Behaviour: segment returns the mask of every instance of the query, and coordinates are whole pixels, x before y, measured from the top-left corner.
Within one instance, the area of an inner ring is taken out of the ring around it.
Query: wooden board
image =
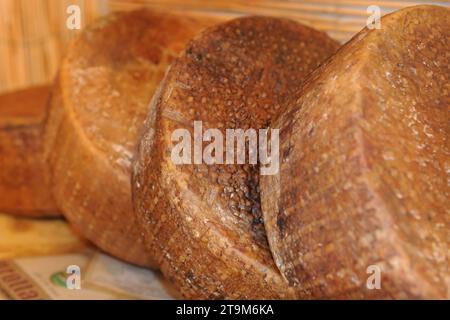
[[[369,5],[379,5],[383,14],[405,7],[422,3],[450,6],[449,0],[427,0],[423,1],[411,0],[296,0],[292,1],[256,0],[249,1],[241,0],[113,0],[0,0],[0,64],[0,92],[51,81],[55,75],[68,41],[79,32],[66,29],[67,5],[76,4],[80,6],[83,26],[111,10],[129,10],[144,6],[172,11],[181,12],[185,15],[205,15],[231,18],[246,14],[272,15],[288,17],[324,31],[341,42],[345,42],[364,26],[369,15],[366,10]]]
[[[35,219],[15,217],[0,213],[0,260],[26,256],[47,255],[59,254],[80,251],[88,245],[83,241],[73,232],[65,221],[60,219],[37,220]]]

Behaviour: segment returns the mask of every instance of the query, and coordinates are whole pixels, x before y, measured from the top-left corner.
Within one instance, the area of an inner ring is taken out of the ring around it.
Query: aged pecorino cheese
[[[56,87],[46,131],[46,150],[51,166],[54,195],[65,216],[79,232],[105,251],[124,260],[141,265],[156,267],[152,258],[146,252],[142,243],[140,227],[136,224],[131,199],[131,162],[139,131],[143,124],[150,100],[157,85],[164,75],[167,66],[189,39],[211,22],[191,19],[152,11],[141,10],[127,13],[116,13],[100,20],[89,27],[69,46],[67,55],[63,61]]]
[[[301,298],[450,298],[450,206],[450,81],[450,13],[448,8],[428,6],[406,8],[381,19],[381,29],[362,30],[331,59],[313,73],[305,87],[294,95],[287,108],[271,127],[280,129],[280,171],[278,175],[261,177],[262,206],[268,238],[277,265]]]
[[[189,43],[183,55],[174,62],[154,97],[134,168],[133,193],[135,209],[144,230],[146,244],[165,274],[187,298],[228,298],[249,299],[292,298],[291,292],[275,265],[268,246],[261,215],[259,192],[259,167],[254,165],[223,164],[209,164],[190,158],[183,164],[175,164],[172,155],[176,142],[171,139],[176,129],[183,129],[194,139],[194,120],[203,130],[214,129],[225,136],[226,129],[259,129],[265,127],[273,115],[279,112],[285,101],[304,80],[307,75],[337,50],[338,44],[324,34],[289,20],[263,17],[248,17],[231,21],[209,29]],[[194,157],[202,154],[193,149]]]
[[[50,91],[49,86],[39,86],[0,95],[0,212],[36,217],[53,216],[59,215],[49,189],[49,176],[43,153],[43,131]]]

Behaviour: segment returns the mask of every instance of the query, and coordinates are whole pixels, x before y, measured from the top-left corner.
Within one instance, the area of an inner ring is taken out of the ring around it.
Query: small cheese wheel
[[[0,212],[11,213],[24,216],[41,217],[58,216],[59,212],[52,197],[49,186],[49,176],[43,153],[43,132],[50,90],[49,86],[43,85],[0,95]]]
[[[450,71],[449,67],[450,11],[446,8],[431,6],[419,6],[405,9],[381,18],[381,29],[363,29],[330,60],[313,74],[306,86],[296,94],[272,127],[280,128],[280,170],[278,175],[261,177],[262,206],[268,238],[277,265],[301,298],[449,298],[450,288],[450,186]]]
[[[190,43],[185,51],[172,65],[154,98],[139,149],[134,168],[133,193],[135,209],[144,230],[146,244],[165,274],[187,298],[267,299],[292,298],[291,291],[275,266],[267,243],[261,215],[259,192],[259,165],[218,164],[210,165],[204,163],[176,165],[171,156],[173,148],[172,133],[177,129],[186,129],[193,139],[194,121],[201,122],[204,131],[217,128],[225,137],[226,129],[260,129],[266,127],[273,115],[277,114],[287,98],[319,64],[336,51],[339,45],[323,33],[289,20],[265,17],[244,17],[210,28]]]
[[[113,13],[90,26],[71,43],[62,64],[56,87],[46,131],[46,150],[51,167],[54,195],[65,216],[80,233],[103,250],[128,262],[155,268],[155,263],[142,244],[140,229],[135,220],[131,199],[131,163],[139,131],[143,124],[150,100],[169,63],[183,48],[187,41],[212,22],[187,18],[150,10],[140,10],[131,12]]]

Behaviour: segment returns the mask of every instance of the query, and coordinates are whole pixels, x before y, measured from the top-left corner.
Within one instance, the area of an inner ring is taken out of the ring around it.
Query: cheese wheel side
[[[261,177],[261,192],[266,231],[278,267],[301,298],[448,298],[450,281],[449,262],[449,175],[449,82],[450,72],[448,63],[450,15],[448,8],[419,6],[405,9],[381,18],[381,29],[363,30],[348,43],[325,65],[315,71],[307,85],[295,95],[286,110],[273,124],[280,129],[281,168],[278,175]]]

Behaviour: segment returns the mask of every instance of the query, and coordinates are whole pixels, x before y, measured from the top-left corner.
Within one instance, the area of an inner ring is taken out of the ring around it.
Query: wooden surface
[[[0,213],[0,259],[7,259],[25,256],[48,255],[60,254],[79,251],[87,247],[87,244],[76,235],[65,221],[58,219],[39,220],[26,218],[14,217]]]
[[[81,11],[81,25],[87,24],[104,11],[102,5],[105,1],[87,0],[0,0],[0,92],[8,91],[33,85],[51,82],[56,73],[60,59],[69,40],[77,34],[77,30],[68,30],[66,26],[67,15],[66,10],[69,4],[79,4]]]
[[[449,0],[436,1],[432,0],[421,1],[403,0],[390,1],[386,0],[298,0],[284,1],[253,0],[249,1],[239,0],[226,1],[222,0],[0,0],[0,93],[35,84],[47,83],[54,78],[62,55],[69,40],[78,32],[66,29],[67,6],[71,4],[80,4],[83,25],[111,10],[128,10],[143,6],[181,12],[185,14],[216,15],[230,18],[245,14],[253,14],[283,16],[298,20],[316,28],[327,31],[334,38],[342,42],[346,41],[355,33],[363,27],[368,17],[366,10],[369,5],[379,5],[383,14],[403,7],[423,3],[449,6]]]
[[[245,14],[266,15],[288,17],[324,31],[337,40],[343,42],[349,40],[353,35],[364,27],[369,16],[366,10],[368,6],[375,5],[379,6],[383,15],[404,7],[422,4],[435,4],[444,6],[449,4],[449,0],[439,1],[428,0],[426,1],[404,0],[391,1],[387,0],[292,0],[252,0],[248,1],[238,0],[188,0],[109,0],[109,5],[112,10],[125,10],[142,4],[150,7],[197,14],[217,15],[231,18]]]

